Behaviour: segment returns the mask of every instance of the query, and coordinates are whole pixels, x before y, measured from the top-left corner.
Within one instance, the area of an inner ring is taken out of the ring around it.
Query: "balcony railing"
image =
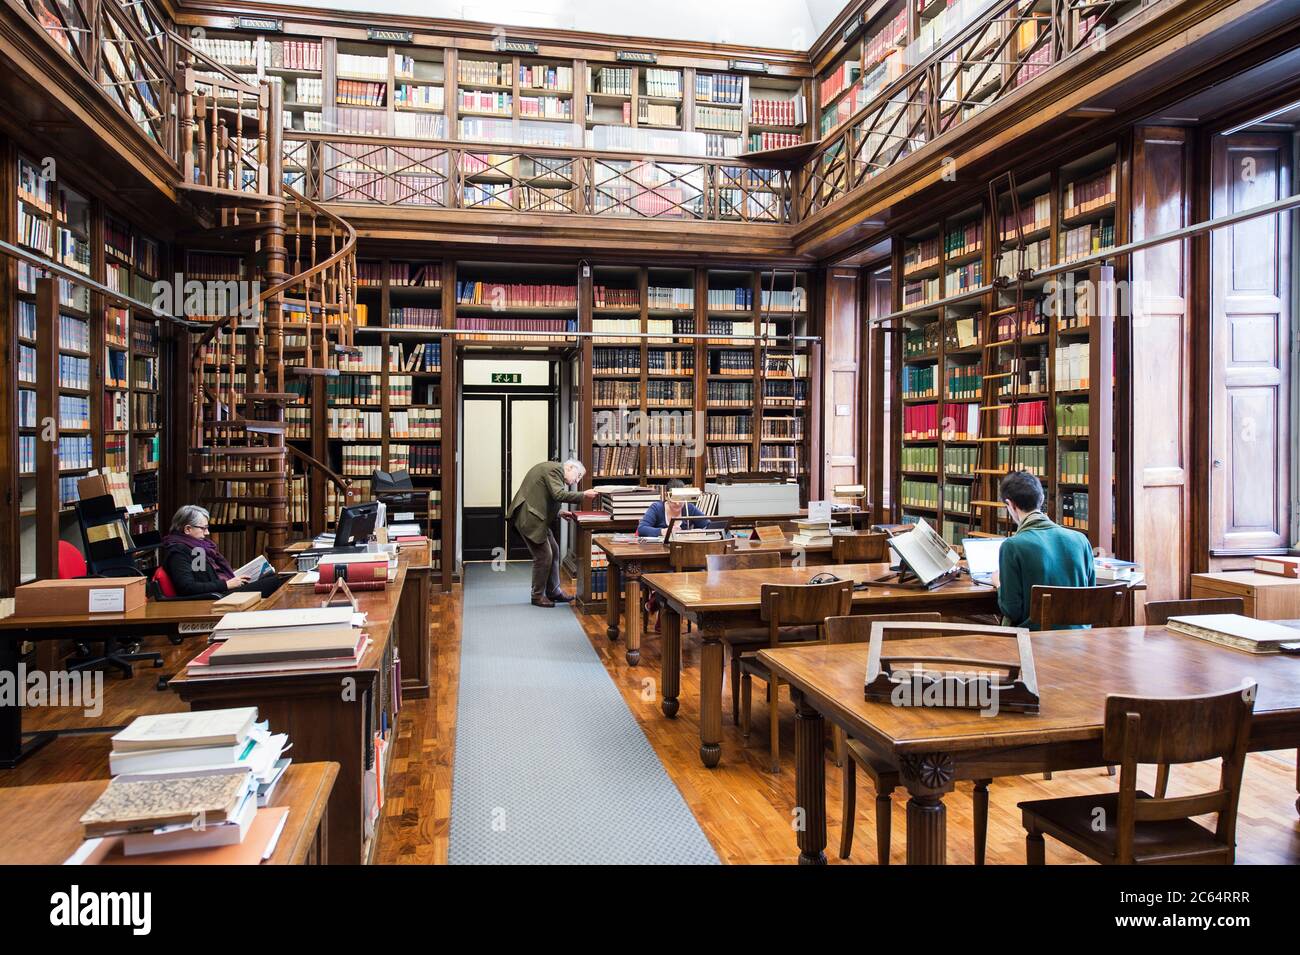
[[[284,181],[317,202],[329,202],[619,218],[784,224],[792,222],[792,174],[787,170],[756,166],[738,160],[639,156],[560,148],[350,136],[285,131],[282,166]]]
[[[1087,47],[1105,48],[1109,31],[1155,0],[963,0],[953,21],[948,36],[923,36],[903,52],[904,73],[890,82],[884,69],[870,70],[860,79],[854,95],[863,105],[834,131],[802,167],[797,198],[797,217],[803,219],[843,199],[847,194],[947,132],[1009,96],[1056,63]]]

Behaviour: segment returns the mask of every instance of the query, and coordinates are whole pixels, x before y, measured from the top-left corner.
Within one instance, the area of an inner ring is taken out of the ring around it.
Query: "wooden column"
[[[59,305],[57,280],[44,277],[36,282],[37,303],[36,444],[36,579],[58,578],[58,542],[60,538],[59,459],[59,416],[58,411],[59,383]]]

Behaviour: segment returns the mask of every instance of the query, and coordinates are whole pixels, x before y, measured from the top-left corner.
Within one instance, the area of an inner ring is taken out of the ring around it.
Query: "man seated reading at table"
[[[654,502],[647,508],[640,521],[636,535],[643,537],[662,537],[672,519],[682,517],[704,517],[701,511],[692,503],[671,499],[671,491],[685,487],[683,480],[673,478],[666,486],[669,497],[665,500]],[[707,527],[709,523],[707,518],[699,522],[686,522],[692,527]]]
[[[1037,477],[1026,471],[1015,471],[1004,476],[1000,482],[999,495],[1016,530],[1001,546],[999,553],[999,569],[993,577],[1004,625],[1038,629],[1038,623],[1030,619],[1030,595],[1034,585],[1075,587],[1092,586],[1096,583],[1094,557],[1088,538],[1081,533],[1055,524],[1041,511],[1045,494]]]

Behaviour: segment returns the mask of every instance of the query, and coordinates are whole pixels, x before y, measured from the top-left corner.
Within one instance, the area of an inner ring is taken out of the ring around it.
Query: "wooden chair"
[[[1124,624],[1126,602],[1129,588],[1126,583],[1086,587],[1061,587],[1036,585],[1031,588],[1030,603],[1030,620],[1038,622],[1038,630],[1048,630],[1084,625],[1095,627],[1118,627]],[[1114,764],[1107,767],[1110,776],[1115,776]],[[1045,772],[1042,778],[1050,780],[1053,773]]]
[[[791,585],[763,584],[761,588],[761,619],[768,624],[767,648],[800,643],[815,642],[821,639],[826,618],[849,615],[851,609],[853,581],[846,580],[820,584],[797,584]],[[749,736],[753,678],[757,677],[767,683],[772,773],[779,773],[779,678],[773,674],[752,654],[742,654],[740,661],[742,680],[742,732],[747,743]],[[817,628],[810,634],[802,634],[800,639],[781,641],[781,630],[788,627]]]
[[[1239,597],[1226,597],[1180,600],[1175,600],[1148,602],[1145,606],[1146,624],[1150,626],[1164,626],[1170,617],[1187,615],[1208,614],[1244,614],[1244,600]]]
[[[697,541],[669,542],[669,561],[673,571],[678,573],[707,569],[707,556],[733,552],[736,539],[727,537],[719,540],[707,541]],[[690,632],[690,622],[686,621],[686,631]]]
[[[872,783],[875,793],[877,849],[878,865],[888,865],[890,860],[891,828],[891,793],[902,785],[899,771],[889,763],[876,757],[865,745],[855,739],[847,739],[842,729],[835,727],[834,732],[837,757],[843,768],[840,859],[848,859],[851,853],[856,811],[856,768],[861,767]],[[826,622],[827,641],[832,644],[865,643],[869,641],[872,624],[878,622],[940,623],[943,618],[938,612],[831,617]],[[975,864],[983,864],[985,857],[990,779],[976,781],[974,791]]]
[[[753,628],[729,631],[722,638],[728,649],[732,699],[733,724],[739,725],[740,699],[740,678],[739,659],[743,649],[766,642],[766,632]],[[780,554],[775,551],[754,551],[741,553],[708,554],[706,558],[707,568],[709,572],[759,568],[775,568],[780,566]]]
[[[1118,792],[1019,803],[1026,832],[1027,864],[1045,865],[1044,835],[1049,835],[1102,864],[1179,863],[1183,864],[1234,863],[1237,812],[1255,695],[1254,684],[1218,695],[1149,699],[1115,696],[1107,697],[1103,741],[1103,757],[1121,764]],[[1220,784],[1213,792],[1174,798],[1152,797],[1136,788],[1138,764],[1199,762],[1222,757]],[[1193,816],[1218,813],[1213,831],[1191,820]]]
[[[883,533],[836,534],[832,538],[831,555],[834,564],[860,563],[880,563],[889,561],[888,535]]]
[[[1164,626],[1170,617],[1200,614],[1244,614],[1244,600],[1238,597],[1226,597],[1148,602],[1145,606],[1146,622],[1148,626]],[[1170,772],[1169,764],[1158,764],[1155,791],[1156,798],[1164,798],[1167,792]]]

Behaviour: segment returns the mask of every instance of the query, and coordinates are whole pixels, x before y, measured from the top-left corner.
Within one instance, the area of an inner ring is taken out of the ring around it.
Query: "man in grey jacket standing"
[[[534,606],[552,607],[558,602],[569,602],[572,598],[560,590],[560,550],[551,527],[563,503],[587,504],[596,498],[595,490],[580,491],[569,490],[567,486],[579,484],[586,472],[585,465],[572,459],[563,463],[552,461],[538,463],[527,472],[510,504],[509,517],[527,544],[533,561],[531,592],[531,601]]]

